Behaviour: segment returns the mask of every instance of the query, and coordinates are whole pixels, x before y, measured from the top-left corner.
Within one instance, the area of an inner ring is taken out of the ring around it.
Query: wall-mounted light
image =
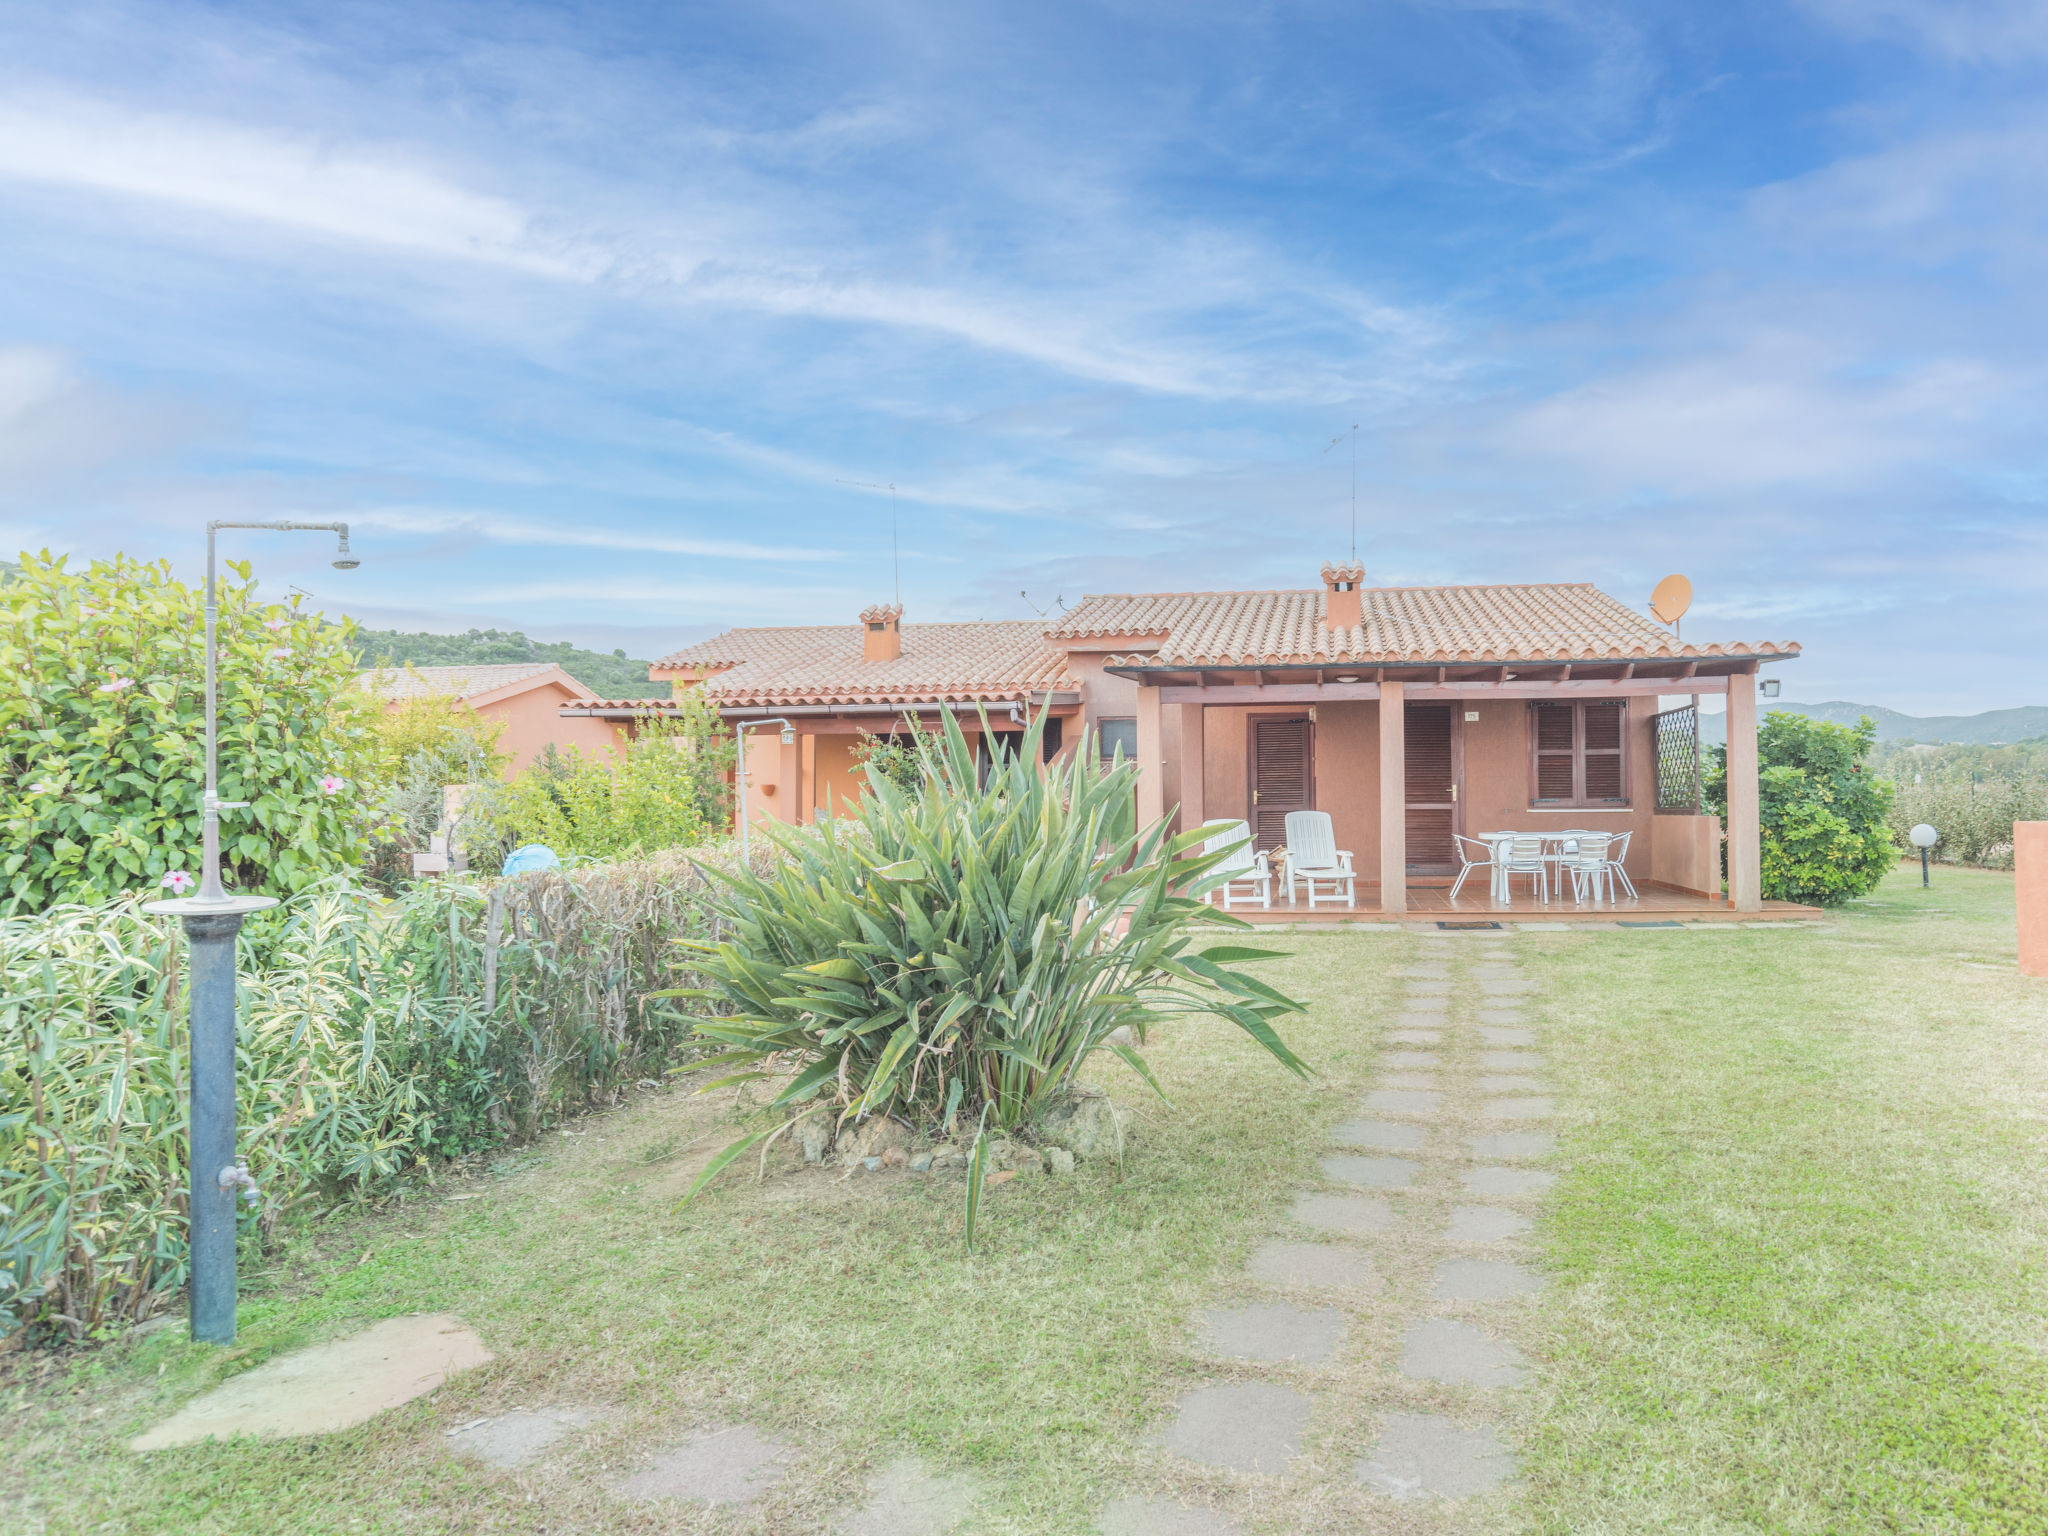
[[[1356,684],[1359,680],[1358,675],[1340,675],[1335,680],[1340,684]]]
[[[1779,697],[1781,690],[1781,679],[1768,679],[1761,682],[1760,689],[1762,696],[1772,698]]]

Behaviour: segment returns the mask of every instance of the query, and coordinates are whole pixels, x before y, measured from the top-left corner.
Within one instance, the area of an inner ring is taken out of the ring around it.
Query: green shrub
[[[261,1186],[261,1204],[242,1216],[244,1243],[256,1248],[293,1212],[388,1191],[411,1169],[528,1134],[671,1064],[690,1027],[675,1005],[651,996],[670,982],[675,941],[703,933],[705,881],[689,857],[524,877],[493,890],[461,881],[425,882],[391,905],[333,883],[249,920],[240,952],[237,1140]],[[185,1278],[186,1066],[182,940],[172,919],[145,916],[131,899],[0,920],[0,1337],[16,1324],[40,1322],[75,1337],[145,1315]]]
[[[719,1062],[748,1068],[739,1076],[781,1078],[772,1106],[849,1122],[890,1113],[935,1130],[965,1122],[1014,1130],[1033,1122],[1070,1091],[1090,1053],[1107,1047],[1150,1080],[1138,1047],[1153,1022],[1172,1015],[1212,1014],[1235,1022],[1291,1071],[1305,1070],[1273,1029],[1273,1020],[1300,1007],[1264,983],[1226,968],[1224,962],[1265,957],[1269,951],[1191,947],[1201,925],[1247,926],[1178,890],[1201,888],[1223,855],[1199,854],[1201,830],[1171,840],[1164,826],[1128,831],[1135,768],[1103,768],[1089,749],[1040,768],[1041,716],[1015,753],[1001,752],[982,777],[957,721],[921,747],[922,793],[908,794],[872,766],[858,814],[811,829],[764,825],[785,856],[767,875],[737,871],[716,907],[732,937],[696,947],[696,965],[734,1016],[701,1019],[697,1033],[727,1049]],[[781,1132],[787,1121],[729,1146],[707,1170],[707,1180],[748,1145]]]
[[[565,858],[633,858],[668,848],[685,847],[726,835],[731,826],[733,741],[712,707],[691,692],[672,716],[643,721],[638,735],[616,752],[587,758],[573,748],[565,753],[550,748],[511,781],[483,784],[465,803],[460,837],[475,869],[495,870],[515,847],[539,842]]]
[[[1892,807],[1892,785],[1866,770],[1876,727],[1866,716],[1854,729],[1775,710],[1760,724],[1758,735],[1762,892],[1768,898],[1832,906],[1871,891],[1897,861],[1888,822]],[[1704,790],[1709,809],[1726,818],[1726,750],[1711,748]]]
[[[1912,826],[1923,823],[1933,826],[1939,835],[1931,856],[1942,861],[2005,869],[2013,868],[2014,822],[2048,819],[2048,783],[2037,777],[1991,778],[1984,781],[1958,780],[1898,784],[1889,820],[1894,847],[1903,852],[1913,852],[1908,834]]]
[[[203,592],[176,582],[165,562],[94,561],[82,576],[46,555],[24,555],[21,571],[0,588],[0,815],[9,846],[0,866],[10,907],[35,910],[60,902],[95,902],[156,885],[170,871],[199,872],[204,761]],[[361,787],[368,737],[344,632],[291,604],[261,603],[248,564],[231,562],[219,594],[219,773],[222,799],[252,804],[222,813],[222,876],[234,890],[283,896],[359,865],[367,842]]]

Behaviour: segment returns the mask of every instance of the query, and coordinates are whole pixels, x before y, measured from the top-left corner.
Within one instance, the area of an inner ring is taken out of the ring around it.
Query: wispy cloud
[[[349,512],[349,521],[362,526],[421,535],[469,534],[498,543],[555,548],[586,548],[762,562],[795,563],[830,561],[844,558],[842,552],[828,549],[770,545],[673,535],[654,529],[623,529],[573,521],[541,522],[500,513],[426,507],[386,507]]]

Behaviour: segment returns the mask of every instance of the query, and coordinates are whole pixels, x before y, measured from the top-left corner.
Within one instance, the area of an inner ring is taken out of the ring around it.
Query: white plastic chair
[[[1454,834],[1455,849],[1461,865],[1457,878],[1450,890],[1449,900],[1455,902],[1464,882],[1475,870],[1486,869],[1491,881],[1494,858],[1493,844],[1460,834]],[[1478,850],[1481,857],[1475,858],[1470,850]]]
[[[1613,880],[1618,880],[1627,893],[1631,900],[1639,900],[1638,894],[1625,868],[1625,861],[1633,831],[1620,834],[1609,849],[1608,860],[1611,892]]]
[[[1318,903],[1320,886],[1330,886],[1329,900],[1355,908],[1355,886],[1351,851],[1335,849],[1333,821],[1328,813],[1317,811],[1287,812],[1285,823],[1287,886],[1290,904],[1296,899],[1296,883],[1306,883],[1310,909]]]
[[[1584,904],[1590,892],[1597,900],[1603,887],[1611,904],[1614,891],[1609,853],[1613,838],[1607,834],[1583,834],[1568,841],[1559,857],[1560,872],[1569,874],[1572,881],[1574,902]]]
[[[1515,834],[1496,847],[1496,859],[1500,866],[1503,895],[1511,897],[1511,879],[1515,873],[1532,875],[1535,891],[1546,905],[1549,900],[1550,870],[1551,861],[1545,852],[1545,838],[1539,834]]]
[[[1226,910],[1238,902],[1270,909],[1272,878],[1268,853],[1253,849],[1249,824],[1241,820],[1225,824],[1205,840],[1205,851],[1213,853],[1228,848],[1232,849],[1214,873],[1228,876],[1222,883],[1214,888],[1203,898],[1218,897]]]

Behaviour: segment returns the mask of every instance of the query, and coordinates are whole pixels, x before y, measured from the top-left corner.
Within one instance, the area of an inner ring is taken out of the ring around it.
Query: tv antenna
[[[900,556],[898,550],[898,517],[897,486],[893,481],[886,483],[860,482],[847,479],[837,479],[834,483],[877,491],[887,490],[891,497],[891,532],[892,564],[895,592],[894,601],[897,607],[901,608],[900,579]]]
[[[1354,425],[1331,440],[1323,451],[1325,455],[1348,439],[1351,445],[1351,488],[1350,503],[1351,519],[1350,562],[1355,565],[1357,561],[1357,437],[1360,428],[1359,423]]]
[[[1027,590],[1020,589],[1020,598],[1042,618],[1049,616],[1050,609],[1039,608],[1030,598]],[[1055,605],[1063,614],[1066,606],[1062,595],[1056,595]]]

